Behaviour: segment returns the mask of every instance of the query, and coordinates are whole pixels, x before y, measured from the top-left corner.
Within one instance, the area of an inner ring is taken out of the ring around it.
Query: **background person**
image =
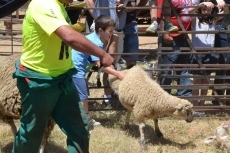
[[[117,32],[121,32],[125,24],[126,14],[125,12],[120,15],[118,19],[117,9],[100,9],[101,8],[100,7],[116,8],[119,1],[115,0],[85,0],[87,9],[88,8],[94,8],[92,9],[88,9],[90,16],[94,19],[95,19],[101,15],[106,15],[111,17],[116,23],[115,31]],[[113,34],[112,39],[111,37],[110,43],[108,47],[108,53],[112,54],[115,53],[121,53],[123,50],[123,42],[124,34],[122,33],[118,34]],[[106,98],[111,98],[113,94],[113,92],[111,88],[104,88],[104,93],[103,97]],[[108,75],[107,73],[103,73],[103,85],[105,86],[109,86],[108,79]],[[105,99],[102,103],[106,106],[110,104],[110,100],[109,99]],[[119,56],[115,55],[113,55],[114,59],[117,62],[119,60]],[[93,22],[90,29],[92,31],[94,31],[95,27]],[[97,8],[99,8],[99,9],[96,9],[95,8]]]
[[[169,34],[163,34],[162,43],[162,47],[172,47],[173,50],[170,52],[175,52],[175,54],[163,55],[160,56],[158,60],[158,64],[189,64],[190,62],[190,55],[188,54],[179,54],[177,53],[184,52],[189,52],[191,51],[177,49],[175,48],[185,47],[189,47],[189,45],[186,39],[185,40],[185,35],[177,33],[171,33]],[[173,6],[180,15],[187,14],[188,14],[188,8],[178,8],[178,6],[191,6],[191,2],[186,0],[179,0],[175,1],[171,1]],[[186,31],[187,30],[191,30],[191,18],[188,16],[180,16],[181,21]],[[179,89],[177,95],[180,96],[191,96],[192,94],[191,90],[189,89],[183,88],[185,89]],[[180,77],[182,78],[178,78],[178,84],[181,85],[189,85],[192,83],[191,82],[190,78],[184,77]],[[172,81],[172,78],[160,78],[160,85],[171,85]],[[175,15],[172,13],[170,17],[170,20],[175,26],[180,27],[177,19]],[[190,75],[188,71],[186,70],[182,70],[184,71],[175,71],[175,74],[184,76],[188,76]],[[161,71],[161,75],[170,75],[172,71],[166,70],[165,71]],[[163,66],[160,68],[165,69],[169,69],[172,67],[168,66]],[[161,5],[163,1],[163,0],[158,0],[158,7],[160,3]],[[165,90],[170,93],[171,93],[171,90]],[[167,50],[162,50],[162,52],[167,52]],[[160,14],[158,14],[158,18],[160,18]],[[178,29],[181,30],[181,28]]]
[[[156,33],[156,32],[158,28],[157,11],[159,9],[153,8],[151,9],[150,10],[151,24],[149,26],[146,30],[147,33]],[[164,22],[165,22],[164,24],[165,28],[163,28],[167,31],[171,31],[170,32],[174,31],[178,31],[178,27],[176,25],[172,25],[174,24],[170,21],[170,16],[166,15],[165,17],[164,15]],[[163,5],[161,4],[162,2],[164,7],[169,7],[170,5],[168,1],[169,0],[164,0],[160,2],[158,6],[158,1],[156,0],[149,0],[149,6],[154,7]],[[171,14],[171,9],[169,8],[164,8],[162,12],[164,12],[166,14]]]
[[[225,48],[230,47],[230,34],[220,33],[219,34],[215,34],[215,47]],[[228,28],[230,24],[230,19],[228,15],[226,17],[226,15],[220,20],[219,20],[215,26],[215,30],[220,30],[218,31],[225,30],[229,30]],[[219,54],[219,59],[218,63],[221,64],[230,64],[230,54]],[[224,0],[226,1],[221,0],[217,0],[217,6],[219,9],[223,8],[223,5],[228,4],[230,4],[230,0]],[[216,76],[228,76],[229,73],[230,75],[230,71],[228,69],[227,71],[223,70],[217,70],[216,72]],[[220,84],[229,83],[230,81],[229,79],[217,79],[217,78],[214,80],[214,84]],[[218,89],[216,91],[218,95],[223,95],[225,94],[225,90]],[[193,5],[195,5],[199,4],[200,0],[192,0]],[[213,105],[219,105],[219,102],[216,100],[214,100],[212,101]],[[230,90],[226,90],[226,95],[228,95],[230,94]],[[230,104],[229,100],[228,100],[224,103],[229,104]],[[230,10],[230,7],[228,7],[229,8]],[[214,94],[213,92],[212,94]]]
[[[124,35],[123,49],[123,53],[139,53],[139,45],[138,30],[137,23],[136,19],[137,15],[141,10],[127,9],[125,11],[126,14],[125,25],[123,29]],[[127,69],[128,68],[130,68],[135,65],[136,65],[136,61],[139,60],[139,56],[137,55],[124,55],[121,57],[125,60]],[[136,0],[129,0],[127,7],[132,7],[145,6],[147,2],[147,0],[142,0],[137,4]],[[123,4],[125,0],[121,0],[119,4]]]
[[[100,69],[100,65],[99,58],[91,55],[80,52],[73,50],[72,51],[72,57],[74,64],[75,68],[79,71],[77,73],[73,75],[73,81],[79,93],[80,98],[87,116],[88,118],[90,129],[92,129],[96,126],[100,126],[101,124],[90,117],[88,109],[88,100],[89,92],[87,80],[86,81],[85,76],[88,71],[93,65],[97,65]],[[101,15],[94,21],[95,23],[95,31],[90,34],[86,36],[86,38],[99,47],[103,49],[104,47],[104,43],[108,44],[107,43],[111,38],[112,37],[115,26],[115,21],[110,18],[109,16]],[[121,79],[124,77],[124,74],[120,72],[115,70],[112,66],[107,67],[103,68],[103,71],[116,76]]]
[[[195,9],[196,8],[191,8],[189,9],[189,13],[194,14],[198,14],[198,16],[192,16],[192,30],[195,31],[213,31],[215,30],[215,26],[218,21],[224,17],[222,16],[212,16],[210,15],[222,14],[226,14],[229,12],[227,7],[224,4],[221,9],[222,10],[220,13],[218,7],[214,6],[217,5],[217,4],[215,0],[201,0],[199,4],[200,5],[205,5],[206,7]],[[205,34],[192,34],[192,43],[195,48],[198,47],[207,47],[211,48],[214,47],[215,39],[215,34],[203,33]],[[219,54],[217,53],[213,53],[211,54],[198,54],[198,57],[200,61],[204,64],[217,64],[219,59]],[[193,84],[207,84],[210,82],[205,78],[193,78]],[[193,103],[195,105],[204,105],[205,101],[206,100],[194,100]],[[198,64],[197,60],[195,56],[196,55],[192,55],[192,63],[194,64]],[[207,95],[208,90],[206,89],[201,89],[200,94],[203,95]],[[193,74],[204,75],[203,71],[192,71]],[[199,89],[195,89],[192,91],[193,95],[199,95]],[[208,70],[210,71],[206,71],[209,75],[214,71]],[[203,15],[208,15],[206,16],[199,16],[200,14]]]

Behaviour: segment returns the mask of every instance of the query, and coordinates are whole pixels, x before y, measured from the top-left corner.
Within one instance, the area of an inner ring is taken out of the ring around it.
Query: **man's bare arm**
[[[146,5],[148,1],[149,0],[140,0],[140,2],[136,5],[140,7],[146,6]],[[141,9],[138,9],[136,13],[137,16],[141,11]]]
[[[89,8],[94,8],[95,6],[94,0],[85,0],[86,4],[86,7]],[[92,17],[93,17],[93,9],[88,9],[89,12]]]

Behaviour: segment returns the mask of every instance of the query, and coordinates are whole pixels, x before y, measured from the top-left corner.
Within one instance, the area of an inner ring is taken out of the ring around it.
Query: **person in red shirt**
[[[180,50],[179,51],[178,47],[189,47],[189,45],[186,39],[184,34],[174,33],[175,34],[171,33],[172,34],[163,34],[162,43],[162,47],[173,47],[172,53],[173,51],[177,54],[173,54],[163,55],[158,59],[158,63],[161,64],[186,64],[190,63],[190,56],[192,55],[185,55],[179,54],[177,53],[183,52],[188,52],[190,51]],[[179,6],[191,6],[191,1],[189,0],[171,0],[172,4],[175,8],[177,13],[180,14],[188,14],[188,9],[190,8],[176,8]],[[180,16],[181,21],[186,31],[187,30],[191,30],[191,18],[188,16]],[[191,84],[191,82],[190,78],[183,77],[179,77],[181,78],[178,78],[178,84],[183,85],[187,85]],[[178,93],[178,96],[190,96],[192,95],[191,90],[187,89],[179,89]],[[170,21],[171,21],[173,25],[178,26],[180,32],[181,28],[174,13],[172,12],[171,11]],[[160,80],[160,84],[163,85],[169,85],[173,82],[171,78],[161,78]],[[180,75],[190,75],[188,71],[184,70],[182,71],[174,71],[175,74]],[[161,75],[170,75],[172,71],[163,71],[162,70]],[[158,0],[158,6],[162,5],[163,1],[164,0]],[[159,19],[161,15],[161,11],[159,8],[158,10],[158,17]],[[168,66],[164,66],[160,68],[170,69],[172,67]],[[162,50],[162,52],[169,52],[169,50]],[[165,90],[170,93],[172,91],[170,90]],[[161,37],[158,38],[161,39]],[[176,49],[173,48],[178,48]]]

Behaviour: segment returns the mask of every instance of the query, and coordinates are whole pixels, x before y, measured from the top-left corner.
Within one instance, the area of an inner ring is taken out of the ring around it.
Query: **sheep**
[[[20,54],[16,54],[12,55],[0,55],[0,59],[1,63],[0,70],[1,75],[0,76],[0,120],[1,120],[5,123],[10,125],[13,135],[16,136],[17,130],[14,120],[16,120],[20,119],[21,111],[21,103],[20,94],[16,85],[16,79],[12,79],[12,73],[13,73],[15,69],[14,65],[16,59],[20,58]],[[47,140],[53,129],[55,124],[53,120],[54,119],[50,119],[46,129],[44,132],[43,140],[42,141],[39,152],[42,153],[44,152],[44,148]]]
[[[169,94],[165,91],[153,80],[152,80],[142,68],[138,66],[135,66],[130,69],[122,71],[126,74],[123,80],[119,80],[116,76],[109,75],[109,80],[110,86],[118,96],[121,103],[127,110],[127,114],[125,123],[128,128],[131,112],[133,111],[134,116],[139,126],[141,147],[146,150],[146,146],[144,138],[144,129],[145,125],[144,122],[145,118],[153,119],[155,126],[155,131],[158,137],[162,137],[163,136],[160,130],[158,125],[158,121],[157,117],[167,115],[173,115],[186,120],[188,122],[193,122],[193,114],[192,109],[193,105],[187,100],[176,97]]]
[[[225,121],[221,126],[217,127],[215,131],[215,135],[214,136],[210,136],[206,138],[205,137],[204,143],[207,144],[211,143],[214,140],[216,140],[217,143],[220,148],[220,149],[225,150],[229,153],[230,153],[230,142],[229,127],[227,123]]]
[[[16,135],[17,129],[13,121],[13,119],[18,119],[20,118],[21,110],[21,106],[20,97],[16,84],[15,80],[12,79],[12,76],[11,76],[14,69],[14,60],[19,57],[18,53],[17,55],[10,56],[4,55],[6,56],[1,55],[0,58],[1,64],[0,71],[1,69],[0,84],[0,119],[4,120],[3,121],[11,126],[12,133],[15,135]]]

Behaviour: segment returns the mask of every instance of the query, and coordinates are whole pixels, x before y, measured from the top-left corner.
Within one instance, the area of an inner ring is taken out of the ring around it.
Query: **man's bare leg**
[[[155,8],[151,9],[150,10],[151,24],[146,30],[147,33],[156,33],[158,27],[157,16],[157,9],[153,9]],[[166,31],[178,31],[178,27],[173,25],[170,20],[170,15],[166,15],[165,17],[164,15],[164,19],[165,21],[164,26]],[[164,4],[163,5],[164,7],[168,7],[169,8],[164,8],[163,10],[164,14],[171,14],[170,4],[169,4],[168,0],[164,0]],[[154,7],[158,5],[157,4],[156,0],[153,0],[149,1],[149,6],[150,6]]]
[[[151,9],[150,10],[151,24],[146,30],[147,33],[156,33],[158,27],[157,16],[157,9],[153,8]],[[156,0],[153,0],[149,1],[149,6],[154,7],[156,6]]]

